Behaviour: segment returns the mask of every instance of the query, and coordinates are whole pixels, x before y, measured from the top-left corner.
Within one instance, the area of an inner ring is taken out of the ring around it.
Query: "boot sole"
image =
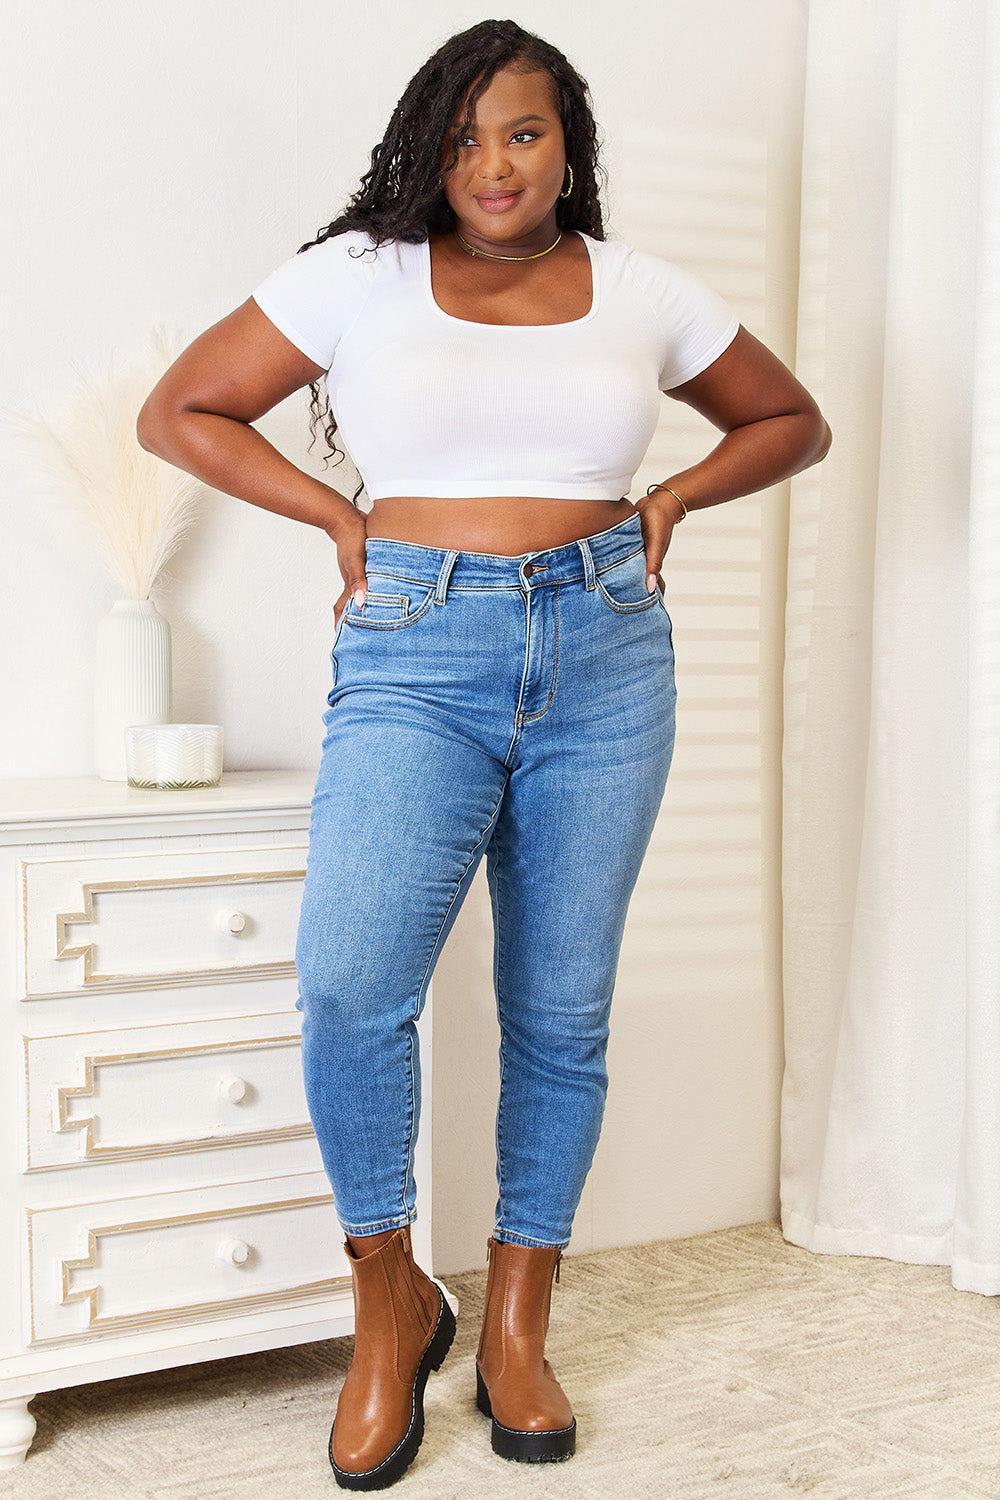
[[[344,1488],[363,1491],[387,1488],[400,1478],[415,1458],[423,1437],[424,1429],[423,1396],[429,1373],[439,1369],[451,1347],[456,1330],[456,1317],[439,1286],[440,1307],[434,1333],[417,1369],[414,1383],[410,1424],[399,1443],[380,1463],[367,1470],[358,1472],[344,1471],[335,1463],[332,1453],[333,1432],[331,1428],[328,1456],[338,1485]]]
[[[565,1461],[575,1454],[576,1425],[575,1418],[568,1427],[552,1430],[521,1430],[509,1428],[499,1423],[493,1415],[488,1389],[477,1367],[477,1406],[481,1413],[492,1420],[491,1443],[493,1451],[507,1460],[532,1463]]]

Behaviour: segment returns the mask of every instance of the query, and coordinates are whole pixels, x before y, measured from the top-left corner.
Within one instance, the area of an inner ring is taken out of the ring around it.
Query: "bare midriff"
[[[391,496],[374,501],[366,525],[367,536],[393,539],[427,546],[512,556],[561,546],[616,526],[636,510],[625,497],[614,501],[565,499],[521,496],[450,498]]]

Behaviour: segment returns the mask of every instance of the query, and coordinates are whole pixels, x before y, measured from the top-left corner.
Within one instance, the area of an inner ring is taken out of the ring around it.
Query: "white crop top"
[[[593,291],[591,309],[578,320],[543,326],[481,324],[447,315],[433,300],[429,243],[390,242],[374,250],[368,234],[351,231],[333,237],[284,261],[251,295],[263,312],[294,345],[327,372],[327,388],[340,433],[372,500],[393,495],[460,497],[516,495],[615,500],[627,494],[657,424],[661,393],[699,374],[729,346],[740,325],[727,303],[694,276],[657,257],[580,234],[590,254]]]

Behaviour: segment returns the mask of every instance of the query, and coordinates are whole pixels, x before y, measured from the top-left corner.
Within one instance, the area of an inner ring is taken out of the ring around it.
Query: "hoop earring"
[[[574,182],[573,175],[573,171],[571,165],[567,163],[567,170],[569,174],[569,184],[565,191],[561,192],[559,196],[562,199],[566,199],[572,194]]]

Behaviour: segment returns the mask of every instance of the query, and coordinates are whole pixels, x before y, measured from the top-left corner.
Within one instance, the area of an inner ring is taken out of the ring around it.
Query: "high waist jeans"
[[[675,694],[670,620],[658,589],[649,595],[638,514],[614,527],[579,542],[515,557],[440,549],[376,538],[367,541],[368,595],[362,610],[349,600],[335,633],[322,759],[311,809],[308,862],[296,947],[305,1083],[311,1115],[344,1229],[358,1235],[394,1228],[415,1218],[413,1156],[420,1102],[417,1021],[436,959],[484,852],[495,926],[494,974],[500,1033],[496,1239],[564,1248],[600,1132],[607,1087],[605,1056],[612,993],[627,908],[663,793],[673,747]]]

